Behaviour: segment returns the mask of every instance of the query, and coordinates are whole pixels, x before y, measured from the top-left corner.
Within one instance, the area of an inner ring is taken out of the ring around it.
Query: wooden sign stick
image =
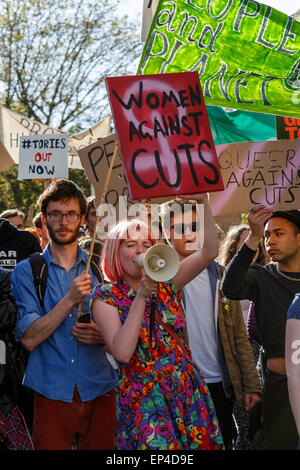
[[[117,155],[118,149],[118,143],[116,143],[113,155],[109,169],[106,178],[102,195],[100,204],[101,206],[104,202],[110,179],[115,160]],[[85,274],[88,274],[91,261],[94,248],[95,239],[96,239],[98,225],[101,218],[101,216],[97,215],[93,234],[89,251],[89,256],[86,267],[85,272]],[[82,314],[81,310],[82,306],[82,301],[79,305],[79,306],[77,314],[77,318],[79,318]]]

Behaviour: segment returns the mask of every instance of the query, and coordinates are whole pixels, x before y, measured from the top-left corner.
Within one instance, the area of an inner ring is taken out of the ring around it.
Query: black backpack
[[[43,306],[43,302],[46,288],[47,284],[48,274],[48,266],[46,262],[42,253],[37,252],[29,256],[29,260],[31,267],[34,280],[34,283],[38,297],[41,307]],[[96,276],[100,283],[103,283],[103,279],[101,271],[96,262],[92,259],[91,263],[91,267],[94,275]]]

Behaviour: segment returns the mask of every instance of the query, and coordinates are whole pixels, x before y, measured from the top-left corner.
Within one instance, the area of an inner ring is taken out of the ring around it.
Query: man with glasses
[[[233,409],[234,399],[241,403],[244,397],[246,409],[251,409],[260,399],[261,387],[255,364],[251,347],[247,337],[245,326],[239,302],[228,301],[221,294],[219,286],[222,267],[215,261],[193,280],[182,289],[182,297],[186,315],[188,338],[193,359],[203,373],[204,377],[214,403],[226,450],[232,449],[234,437]],[[201,245],[201,231],[206,220],[201,220],[200,205],[196,205],[195,201],[175,199],[161,206],[161,214],[163,231],[169,243],[177,252],[181,260],[195,252]],[[208,199],[204,196],[203,204],[208,204]]]
[[[80,304],[82,314],[89,313],[90,289],[98,282],[91,269],[85,274],[88,254],[81,249],[77,242],[81,225],[83,224],[86,211],[86,199],[77,185],[65,178],[53,182],[44,192],[39,199],[42,217],[46,224],[49,236],[49,243],[43,253],[48,269],[48,276],[43,305],[41,306],[37,296],[29,261],[25,260],[17,265],[12,280],[13,290],[18,308],[18,320],[16,328],[16,335],[30,352],[29,359],[24,378],[24,384],[35,391],[33,434],[35,449],[42,450],[68,450],[72,448],[75,438],[78,450],[92,450],[113,449],[114,445],[115,400],[114,391],[116,384],[116,375],[107,358],[100,332],[94,322],[82,323],[78,321],[78,308]]]

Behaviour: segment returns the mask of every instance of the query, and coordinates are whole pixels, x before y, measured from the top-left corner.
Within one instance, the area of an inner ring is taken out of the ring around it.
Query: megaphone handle
[[[149,332],[150,345],[153,350],[156,349],[157,343],[157,336],[155,328],[155,318],[156,302],[156,298],[157,300],[156,294],[152,294],[151,307],[150,315]],[[153,348],[152,342],[153,332],[154,334],[154,346]]]

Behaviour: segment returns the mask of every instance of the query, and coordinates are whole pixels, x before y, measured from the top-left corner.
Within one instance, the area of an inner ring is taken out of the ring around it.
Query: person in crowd
[[[35,236],[39,243],[41,242],[40,237],[38,233],[34,227],[27,227],[25,230],[31,233]]]
[[[4,211],[0,214],[0,218],[3,218],[9,220],[11,224],[15,226],[18,230],[24,230],[25,228],[25,214],[21,211],[18,209],[9,209]]]
[[[11,219],[0,218],[0,266],[10,271],[12,271],[20,261],[26,259],[31,255],[37,252],[41,252],[41,246],[36,236],[26,230],[20,230],[11,223]],[[30,431],[32,430],[33,400],[33,392],[25,386],[21,385],[18,388],[18,405],[26,421],[28,427]]]
[[[17,319],[17,307],[11,292],[11,287],[10,282],[11,272],[5,269],[0,267],[0,449],[13,450],[33,450],[33,445],[26,421],[19,405],[20,390],[22,387],[22,382],[24,367],[26,360],[26,353],[14,337],[14,330]]]
[[[242,245],[249,234],[250,230],[248,224],[241,224],[239,225],[230,227],[230,228],[226,235],[220,248],[218,257],[218,261],[222,266],[226,267],[234,255],[239,249]],[[250,303],[246,298],[240,301],[242,309],[243,316],[246,324],[247,322],[248,314]]]
[[[42,251],[38,240],[33,234],[25,230],[19,230],[8,220],[4,218],[0,218],[0,266],[11,271],[13,270],[19,261],[26,259],[33,253]]]
[[[251,411],[250,416],[243,404],[235,403],[233,411],[238,430],[238,436],[235,444],[235,448],[241,450],[263,449],[264,448],[261,418],[261,403],[259,401]],[[255,312],[255,307],[253,303],[246,299],[240,301],[250,343],[252,347],[254,359],[258,370],[261,382],[263,382],[264,372],[264,361],[262,348],[256,323]],[[220,249],[218,260],[220,264],[226,267],[247,238],[250,232],[249,224],[239,224],[230,228]],[[251,263],[257,263],[263,266],[269,262],[269,259],[262,239],[260,241],[257,251]]]
[[[199,369],[192,361],[189,348],[185,346],[181,338],[185,327],[185,322],[180,299],[180,289],[211,262],[217,253],[217,238],[210,207],[205,197],[205,235],[202,249],[181,263],[177,274],[169,282],[157,282],[148,277],[136,263],[137,255],[144,253],[155,243],[148,229],[148,225],[139,219],[123,220],[110,230],[104,246],[102,266],[104,274],[110,282],[96,287],[93,292],[92,315],[98,325],[109,350],[119,364],[119,379],[117,391],[117,445],[119,450],[158,450],[219,449],[223,448],[222,439],[211,398]]]
[[[91,263],[93,263],[94,268],[98,273],[98,278],[99,282],[104,282],[104,280],[101,268],[101,255],[103,246],[101,242],[98,241],[100,240],[94,240],[94,244],[92,256],[91,261]],[[90,237],[84,237],[79,239],[79,246],[85,251],[89,254],[92,241]]]
[[[299,437],[300,435],[300,392],[299,394],[300,386],[300,321],[300,293],[297,293],[293,301],[288,310],[287,316],[285,350],[285,360],[287,375],[289,399],[296,424]],[[298,449],[299,451],[299,444]]]
[[[47,244],[49,240],[48,235],[46,224],[46,222],[42,220],[42,216],[41,212],[38,212],[35,216],[33,220],[33,222],[35,229],[39,236],[42,249],[43,250],[45,249]]]
[[[285,361],[285,334],[287,314],[288,309],[295,295],[299,290],[300,284],[300,212],[296,210],[288,211],[273,211],[268,207],[263,204],[253,207],[248,216],[250,232],[245,242],[226,268],[221,287],[223,292],[228,298],[237,300],[246,299],[254,302],[258,329],[266,360],[266,374],[264,382],[262,406],[266,450],[292,450],[297,448],[298,438],[297,430],[289,402]],[[262,266],[257,263],[252,264],[255,255],[260,241],[264,237],[267,252],[272,263]]]
[[[87,201],[87,208],[85,220],[86,231],[86,235],[92,238],[93,236],[94,231],[96,223],[97,215],[95,204],[95,198],[94,196],[90,196]]]
[[[49,243],[43,253],[48,271],[47,283],[42,307],[39,302],[29,261],[25,260],[17,265],[11,278],[14,294],[18,308],[18,321],[16,327],[16,337],[30,353],[23,383],[35,391],[33,427],[33,441],[36,450],[71,450],[75,439],[78,450],[86,450],[113,449],[115,432],[115,399],[116,373],[106,357],[102,337],[96,324],[91,321],[85,323],[79,322],[89,311],[90,291],[97,280],[90,267],[87,275],[85,271],[88,255],[78,245],[77,241],[80,227],[83,223],[86,211],[86,200],[82,192],[76,184],[66,179],[59,179],[52,182],[39,198],[42,215],[46,222],[49,238]],[[79,304],[83,315],[78,316]]]
[[[219,263],[223,266],[226,267],[229,263],[235,254],[241,247],[248,236],[250,232],[249,225],[245,224],[239,224],[241,225],[232,226],[226,235],[220,248],[218,259]],[[256,253],[252,261],[259,264],[264,265],[268,263],[269,259],[265,249],[264,244],[261,239]],[[250,306],[250,300],[244,299],[240,301],[245,322],[248,326],[248,317]]]
[[[245,224],[235,225],[230,227],[224,239],[219,251],[218,260],[223,266],[227,266],[230,261],[234,255],[239,249],[242,245],[248,236],[250,231],[249,225]]]
[[[185,310],[189,343],[193,359],[201,370],[212,397],[220,426],[225,446],[227,450],[233,449],[236,435],[233,417],[233,408],[235,401],[244,402],[247,410],[251,409],[260,399],[261,388],[252,353],[251,347],[248,340],[239,302],[233,301],[228,302],[220,292],[219,285],[223,269],[216,261],[212,261],[202,272],[183,288],[182,294]],[[188,259],[196,250],[196,238],[201,228],[201,222],[197,215],[197,206],[195,201],[189,201],[188,206],[184,200],[174,199],[162,205],[161,211],[163,230],[171,246],[175,248],[181,260]],[[183,212],[189,223],[185,223],[182,217]]]
[[[92,240],[94,233],[95,228],[97,221],[97,214],[95,204],[95,196],[90,196],[87,200],[87,209],[85,219],[85,225],[86,229],[85,236],[80,237],[80,241],[86,245],[88,244],[87,239]],[[101,254],[102,252],[104,239],[99,238],[96,230],[95,244],[94,242],[93,256],[94,260],[101,258]]]

